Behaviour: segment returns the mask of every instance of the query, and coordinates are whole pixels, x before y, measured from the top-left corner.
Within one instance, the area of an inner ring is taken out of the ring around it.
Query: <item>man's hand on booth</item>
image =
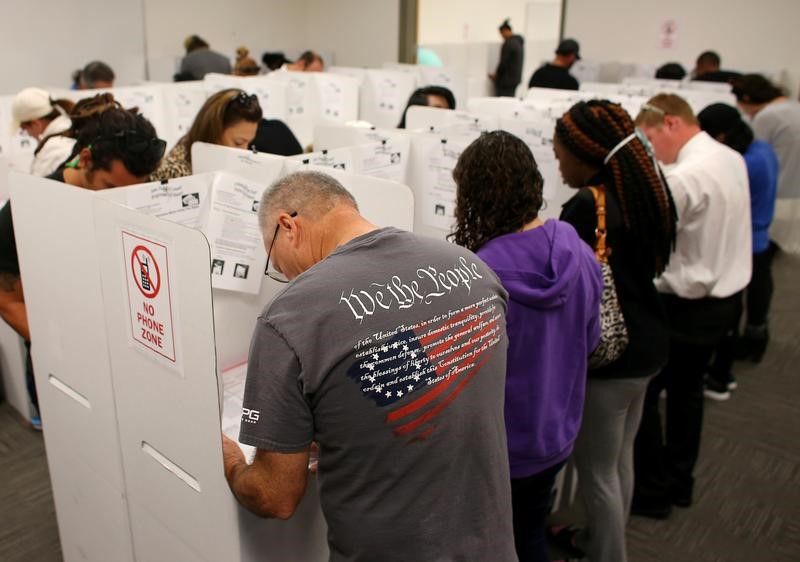
[[[308,477],[308,470],[310,447],[304,451],[296,453],[281,453],[258,449],[252,464],[248,465],[244,456],[237,443],[223,434],[223,457],[225,476],[233,493],[242,506],[259,516],[287,519],[291,516],[303,497]]]

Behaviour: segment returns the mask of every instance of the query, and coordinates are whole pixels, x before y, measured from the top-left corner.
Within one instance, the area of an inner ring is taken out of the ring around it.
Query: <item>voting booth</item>
[[[238,251],[224,243],[235,227],[237,238],[252,240],[257,223],[255,202],[269,182],[300,165],[282,158],[208,145],[192,153],[199,175],[158,183],[94,192],[35,177],[14,174],[10,180],[16,231],[32,336],[34,361],[64,560],[175,561],[263,560],[309,562],[327,560],[326,526],[320,510],[314,475],[310,479],[305,498],[290,521],[261,520],[240,507],[228,488],[222,465],[221,428],[236,438],[250,334],[258,314],[283,286],[262,275],[266,258],[262,244]],[[354,195],[365,217],[379,225],[410,229],[414,223],[412,191],[396,182],[332,171]],[[221,212],[228,217],[223,229],[218,224]]]

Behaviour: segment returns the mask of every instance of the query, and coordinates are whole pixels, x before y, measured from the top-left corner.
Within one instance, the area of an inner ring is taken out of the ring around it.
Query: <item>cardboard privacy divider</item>
[[[322,151],[290,157],[289,162],[298,162],[302,165],[298,170],[307,166],[351,172],[355,174],[375,177],[398,182],[402,184],[406,183],[408,163],[408,159],[410,155],[410,139],[406,136],[393,142],[389,139],[383,139],[379,142],[368,143]]]
[[[32,350],[38,392],[45,431],[44,435],[63,552],[65,560],[111,560],[130,561],[134,560],[120,440],[117,428],[119,423],[112,379],[94,215],[92,192],[27,175],[11,174],[10,183],[16,236],[25,288],[26,305],[33,345]]]
[[[447,133],[461,137],[477,138],[481,132],[495,130],[498,124],[495,116],[476,114],[460,110],[451,110],[433,107],[421,106],[413,106],[408,108],[406,115],[406,128],[410,131]]]
[[[314,145],[317,150],[328,150],[368,143],[385,141],[389,144],[402,146],[404,142],[409,142],[413,133],[405,130],[390,128],[362,127],[334,124],[322,124],[314,127]]]
[[[467,99],[467,80],[465,76],[460,73],[448,68],[436,68],[427,66],[401,63],[383,63],[385,69],[403,72],[412,76],[415,78],[415,87],[420,88],[426,86],[439,86],[444,87],[450,90],[456,99],[456,108]]]
[[[283,286],[264,275],[258,295],[214,289],[214,314],[216,333],[218,365],[222,371],[246,360],[249,343],[256,317],[261,310]],[[284,157],[201,143],[195,143],[192,147],[193,168],[198,173],[208,173],[224,170],[257,182],[266,188],[284,174]],[[255,272],[260,275],[264,272]]]
[[[360,119],[368,122],[377,127],[395,128],[399,123],[406,105],[416,86],[414,76],[400,71],[369,69],[366,73],[361,90],[360,105]]]
[[[290,522],[264,521],[243,512],[228,489],[222,470],[219,405],[208,242],[200,232],[119,206],[102,196],[119,190],[96,193],[29,176],[14,175],[12,185],[29,317],[34,343],[34,359],[45,422],[45,438],[65,560],[209,560],[326,560],[325,525],[317,506],[316,487],[312,484],[295,517]],[[138,341],[134,318],[145,310],[154,294],[168,297],[175,347],[174,363]],[[124,242],[131,235],[159,261],[160,277],[148,275],[148,286],[129,276],[142,270],[131,266],[131,250]],[[132,310],[131,289],[141,290],[142,311]],[[251,325],[257,309],[236,320]],[[75,274],[55,277],[52,268]],[[244,353],[248,342],[238,343]],[[209,534],[197,529],[215,529]]]

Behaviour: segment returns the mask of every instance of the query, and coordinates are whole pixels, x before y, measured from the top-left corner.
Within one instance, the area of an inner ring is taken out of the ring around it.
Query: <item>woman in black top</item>
[[[607,101],[594,100],[576,104],[556,122],[554,148],[565,183],[580,190],[565,204],[560,218],[574,226],[583,240],[595,247],[597,220],[594,197],[588,187],[595,186],[605,190],[607,211],[607,246],[611,248],[609,262],[629,336],[629,343],[622,355],[610,364],[589,372],[582,427],[575,448],[575,460],[579,472],[580,492],[586,508],[588,526],[572,538],[570,530],[560,533],[561,540],[574,538],[574,544],[585,551],[592,562],[624,562],[626,558],[624,530],[633,494],[633,444],[641,417],[648,380],[666,364],[669,339],[664,311],[653,281],[665,268],[674,245],[676,214],[669,190],[642,137],[636,133],[630,116],[618,105]]]

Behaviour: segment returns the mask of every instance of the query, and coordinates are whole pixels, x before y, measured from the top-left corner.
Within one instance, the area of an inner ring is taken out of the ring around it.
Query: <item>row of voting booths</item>
[[[184,132],[207,95],[224,87],[239,87],[259,96],[267,117],[285,119],[303,144],[313,145],[315,151],[288,158],[198,143],[192,147],[193,177],[94,192],[19,173],[3,174],[11,197],[33,346],[32,351],[64,560],[175,561],[264,560],[309,562],[327,560],[326,528],[313,482],[295,516],[287,522],[259,520],[238,506],[224,479],[220,431],[237,438],[246,360],[254,319],[282,287],[262,274],[266,259],[256,216],[260,194],[277,178],[297,170],[320,170],[335,176],[354,194],[363,215],[380,226],[393,226],[444,239],[452,227],[456,188],[451,173],[463,149],[484,130],[505,129],[522,138],[531,149],[545,178],[543,218],[556,218],[571,192],[561,181],[551,146],[555,120],[576,101],[597,96],[589,91],[530,90],[525,99],[471,98],[456,111],[424,107],[409,108],[406,131],[394,128],[410,91],[422,80],[415,69],[373,69],[343,74],[275,73],[266,77],[244,78],[214,75],[199,83],[150,85],[112,90],[125,105],[136,105],[153,121],[160,135],[173,144]],[[13,332],[0,335],[4,368],[21,371],[21,344]],[[635,113],[648,95],[643,91],[620,87],[602,94]],[[730,99],[727,92],[704,93],[691,104]],[[346,122],[369,116],[374,127],[347,127]],[[571,499],[570,485],[561,485],[565,503]]]

